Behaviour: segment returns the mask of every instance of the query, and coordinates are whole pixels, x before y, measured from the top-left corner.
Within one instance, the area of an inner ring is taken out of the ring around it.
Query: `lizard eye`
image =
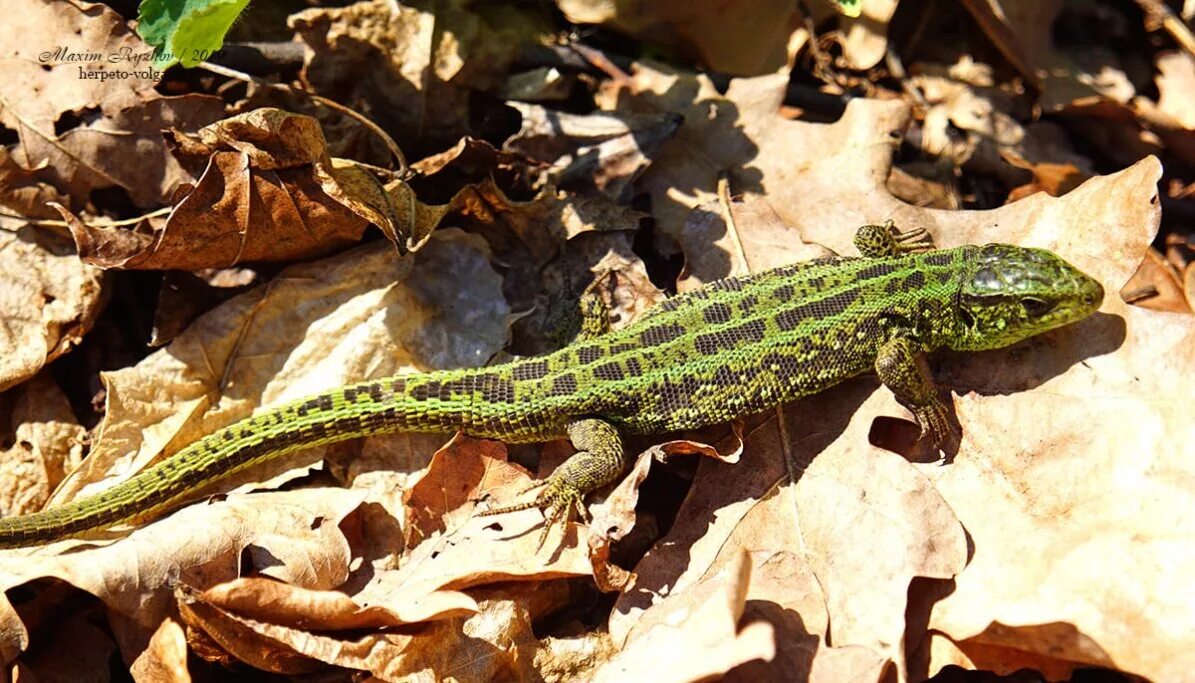
[[[1029,316],[1035,318],[1044,316],[1054,308],[1054,303],[1030,297],[1020,299],[1021,305]]]
[[[968,329],[972,330],[976,329],[976,322],[974,317],[966,307],[959,308],[959,314],[964,326]]]

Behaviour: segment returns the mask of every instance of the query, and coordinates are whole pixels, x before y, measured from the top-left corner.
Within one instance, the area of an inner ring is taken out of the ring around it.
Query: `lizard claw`
[[[583,521],[589,521],[589,515],[584,505],[583,494],[580,489],[565,479],[554,474],[548,480],[546,486],[537,497],[534,505],[544,511],[545,523],[537,544],[537,553],[543,548],[549,533],[555,527],[560,527],[564,532],[574,513]]]
[[[911,407],[911,411],[921,429],[919,440],[928,439],[932,448],[937,450],[947,443],[954,434],[954,430],[945,404],[940,401],[936,401],[928,405]]]
[[[566,528],[574,513],[583,521],[589,521],[589,515],[584,505],[583,494],[579,488],[555,473],[546,480],[536,482],[519,491],[519,496],[537,488],[544,487],[534,500],[490,509],[479,512],[478,516],[490,516],[536,508],[544,512],[545,522],[537,544],[537,553],[542,549],[552,528],[557,527]]]

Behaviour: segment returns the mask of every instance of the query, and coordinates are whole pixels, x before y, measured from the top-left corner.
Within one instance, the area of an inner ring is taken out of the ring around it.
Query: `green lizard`
[[[583,511],[584,495],[616,479],[625,465],[620,435],[662,433],[729,421],[821,390],[871,370],[915,416],[923,434],[938,444],[952,432],[947,410],[929,375],[924,354],[936,349],[977,350],[1001,347],[1083,318],[1097,309],[1104,295],[1100,284],[1049,251],[998,244],[932,250],[914,241],[925,232],[898,233],[890,224],[861,227],[854,241],[863,256],[825,258],[716,282],[663,302],[624,330],[591,335],[546,356],[482,368],[439,371],[368,381],[301,399],[242,420],[198,440],[162,462],[101,493],[29,515],[0,519],[0,547],[21,546],[81,535],[121,522],[141,519],[192,497],[197,490],[230,474],[288,452],[361,436],[406,431],[465,433],[514,443],[569,438],[578,452],[553,472],[534,501],[498,509],[494,513],[537,506],[546,514],[544,531]]]

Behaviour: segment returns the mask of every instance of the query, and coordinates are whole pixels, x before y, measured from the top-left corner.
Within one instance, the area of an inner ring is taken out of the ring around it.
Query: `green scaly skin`
[[[100,494],[33,514],[0,520],[0,547],[22,546],[82,535],[121,522],[145,518],[192,497],[196,491],[231,474],[292,451],[356,437],[397,432],[452,432],[518,443],[568,437],[579,451],[551,475],[535,501],[494,511],[541,507],[549,517],[545,530],[583,509],[585,494],[614,480],[624,467],[620,434],[655,434],[726,422],[820,391],[853,376],[874,370],[937,445],[951,433],[946,410],[929,375],[923,354],[938,349],[977,350],[1001,347],[1086,317],[1098,308],[1104,292],[1099,284],[1049,251],[997,244],[928,251],[911,241],[921,233],[896,233],[891,225],[862,227],[855,239],[863,258],[826,258],[716,282],[666,301],[628,328],[583,339],[549,355],[485,368],[431,372],[363,382],[299,400],[240,421],[191,444],[159,464]]]

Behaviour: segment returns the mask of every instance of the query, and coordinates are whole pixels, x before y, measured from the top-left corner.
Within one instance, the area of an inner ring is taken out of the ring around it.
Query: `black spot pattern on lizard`
[[[514,384],[510,379],[497,375],[483,375],[478,377],[481,397],[483,401],[490,403],[510,403],[514,401]]]
[[[703,355],[716,355],[727,342],[724,338],[722,332],[711,332],[697,335],[694,338],[694,344],[697,351]]]
[[[593,363],[603,356],[603,349],[597,346],[584,346],[577,349],[577,357],[580,363],[586,365]]]
[[[514,380],[521,381],[540,379],[546,376],[549,371],[549,362],[540,360],[542,361],[526,361],[515,366],[512,372],[512,376]]]
[[[381,381],[361,385],[346,387],[343,391],[343,397],[346,403],[355,403],[363,400],[367,397],[374,402],[379,403],[383,401],[384,397],[384,389]]]
[[[571,374],[566,374],[556,377],[553,381],[551,392],[553,396],[569,396],[573,394],[577,391],[578,384],[575,376]]]
[[[777,325],[782,331],[790,331],[796,328],[804,319],[812,317],[821,318],[842,314],[860,295],[860,289],[852,287],[820,300],[811,301],[781,312],[774,317]]]
[[[705,288],[707,289],[719,291],[741,291],[743,286],[741,279],[737,278],[728,278],[711,283]]]
[[[413,399],[419,401],[425,401],[434,398],[440,398],[442,383],[436,380],[429,380],[412,388],[410,394]]]
[[[625,365],[627,372],[630,377],[637,377],[642,375],[643,371],[638,359],[632,357],[625,360]]]
[[[790,285],[786,284],[777,288],[774,293],[774,298],[781,303],[786,303],[792,299],[794,295],[794,288]]]
[[[617,361],[609,361],[598,365],[593,368],[594,377],[599,380],[617,381],[624,378],[624,373],[622,368]]]
[[[679,338],[685,335],[686,329],[682,326],[678,324],[665,324],[648,327],[641,331],[639,335],[640,342],[642,346],[656,346],[664,344]]]
[[[758,298],[754,295],[749,294],[742,297],[739,302],[739,309],[745,316],[753,313],[758,303]]]
[[[704,355],[713,355],[724,349],[731,349],[745,341],[756,343],[762,340],[767,328],[762,320],[750,320],[737,326],[711,332],[700,334],[694,337],[694,345],[698,352]]]
[[[732,310],[727,304],[719,302],[715,302],[702,310],[703,319],[710,324],[716,324],[729,322],[732,316]]]
[[[745,339],[753,343],[762,341],[766,332],[766,324],[761,320],[751,320],[729,329],[728,332],[734,336],[736,340],[740,341]]]
[[[880,277],[891,274],[898,270],[898,266],[892,263],[884,262],[878,262],[865,267],[859,270],[856,274],[857,280],[866,280]]]
[[[927,254],[924,258],[924,262],[930,265],[939,266],[950,266],[953,262],[953,257],[952,253],[944,251]]]
[[[936,279],[939,284],[945,285],[950,283],[954,277],[954,273],[949,270],[942,269],[936,274]]]
[[[923,287],[926,283],[926,276],[920,271],[915,270],[904,279],[906,291],[914,291]]]
[[[713,376],[713,381],[720,386],[727,387],[733,386],[738,383],[738,375],[729,366],[723,365],[718,367]]]
[[[301,417],[317,410],[330,411],[333,407],[333,401],[331,396],[327,395],[322,395],[310,399],[299,405],[295,413]]]

